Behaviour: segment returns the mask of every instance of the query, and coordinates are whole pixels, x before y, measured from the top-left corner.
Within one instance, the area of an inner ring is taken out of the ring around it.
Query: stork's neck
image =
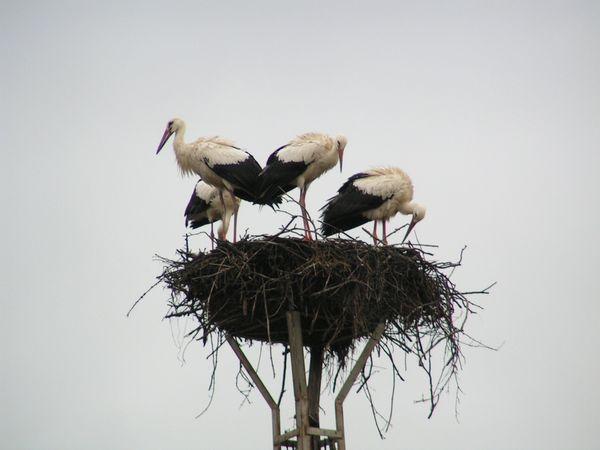
[[[185,128],[185,124],[180,124],[175,133],[175,137],[173,142],[173,146],[175,153],[177,162],[181,171],[182,175],[188,175],[193,173],[193,160],[192,156],[193,150],[193,145],[184,143]]]
[[[184,137],[186,129],[186,127],[184,123],[183,123],[176,129],[173,145],[176,153],[183,151],[185,146]]]

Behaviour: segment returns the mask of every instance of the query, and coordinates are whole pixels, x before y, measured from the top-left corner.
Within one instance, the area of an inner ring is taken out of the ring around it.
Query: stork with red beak
[[[348,141],[343,135],[332,137],[325,134],[315,133],[306,133],[297,137],[278,149],[269,156],[267,164],[260,174],[260,181],[259,196],[255,203],[273,205],[281,202],[282,195],[297,187],[301,190],[299,200],[302,214],[306,240],[312,240],[306,205],[306,193],[312,182],[339,163],[341,173],[342,167],[344,150]]]
[[[227,210],[227,203],[224,198],[224,192],[228,192],[232,197],[238,197],[244,200],[251,201],[256,201],[261,166],[252,155],[238,147],[231,141],[217,136],[205,138],[200,138],[193,142],[184,143],[185,123],[182,119],[175,118],[168,123],[156,152],[158,154],[172,135],[175,135],[173,146],[179,167],[183,175],[198,174],[205,183],[214,187],[218,190],[221,202]]]
[[[356,174],[350,177],[342,186],[335,197],[331,198],[323,208],[322,221],[322,232],[326,237],[336,233],[349,230],[370,221],[374,221],[373,236],[374,245],[378,243],[377,232],[377,222],[380,221],[382,225],[382,243],[387,244],[386,222],[399,212],[406,215],[412,215],[412,219],[402,242],[404,242],[417,223],[425,217],[426,211],[425,207],[413,202],[413,184],[408,175],[398,168],[379,168]]]

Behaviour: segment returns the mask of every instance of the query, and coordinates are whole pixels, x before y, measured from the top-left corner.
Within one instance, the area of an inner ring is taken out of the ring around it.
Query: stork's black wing
[[[196,188],[194,188],[192,195],[187,205],[184,213],[185,217],[185,225],[187,226],[191,223],[191,228],[195,228],[209,223],[206,212],[210,206],[208,202],[197,195]]]
[[[365,223],[371,219],[366,218],[363,213],[381,206],[389,198],[384,198],[380,196],[366,193],[355,186],[354,181],[371,175],[364,173],[359,173],[350,177],[342,186],[338,191],[338,194],[330,199],[322,209],[322,233],[327,236],[343,231],[349,230]]]
[[[260,182],[259,197],[255,203],[272,205],[280,203],[282,195],[296,187],[292,182],[307,169],[308,164],[303,161],[282,161],[279,157],[279,152],[288,146],[286,145],[279,148],[270,155],[267,161],[267,165],[260,174]]]
[[[259,176],[262,169],[260,165],[251,154],[245,151],[246,157],[234,163],[228,164],[209,164],[209,160],[205,159],[206,164],[220,177],[226,180],[234,186],[234,195],[246,201],[255,201],[257,197],[257,193],[259,185]]]

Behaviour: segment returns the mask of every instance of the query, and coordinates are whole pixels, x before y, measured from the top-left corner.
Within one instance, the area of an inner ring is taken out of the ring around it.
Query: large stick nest
[[[423,252],[413,247],[375,246],[356,240],[329,239],[309,242],[294,238],[262,237],[245,239],[237,243],[221,242],[214,250],[197,254],[181,251],[181,261],[169,261],[161,278],[173,293],[168,317],[193,316],[198,322],[194,335],[204,340],[214,332],[225,332],[235,337],[273,343],[288,343],[286,312],[292,310],[301,312],[304,345],[324,348],[335,354],[342,363],[356,341],[369,335],[379,323],[386,322],[385,341],[408,351],[424,352],[420,342],[421,336],[446,338],[446,346],[455,360],[459,357],[457,326],[453,320],[456,307],[468,307],[469,303],[442,271],[455,264],[429,262]]]

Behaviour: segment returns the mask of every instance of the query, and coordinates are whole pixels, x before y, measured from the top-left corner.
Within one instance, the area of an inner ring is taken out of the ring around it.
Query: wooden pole
[[[347,379],[340,390],[335,400],[336,427],[341,436],[339,440],[339,446],[338,450],[346,450],[343,411],[343,403],[346,398],[356,379],[364,367],[368,358],[379,341],[385,329],[385,323],[380,323],[376,328],[368,341],[351,371]]]
[[[237,343],[234,338],[227,334],[226,339],[248,374],[257,387],[259,391],[267,403],[271,410],[272,420],[273,446],[273,450],[281,450],[281,446],[279,440],[281,432],[280,423],[280,411],[279,407],[270,394],[268,390]]]
[[[302,334],[300,313],[296,311],[287,312],[287,320],[290,355],[295,400],[296,420],[298,434],[297,441],[297,450],[311,450],[310,445],[311,440],[308,434],[309,421],[308,418],[308,396],[306,380]]]

